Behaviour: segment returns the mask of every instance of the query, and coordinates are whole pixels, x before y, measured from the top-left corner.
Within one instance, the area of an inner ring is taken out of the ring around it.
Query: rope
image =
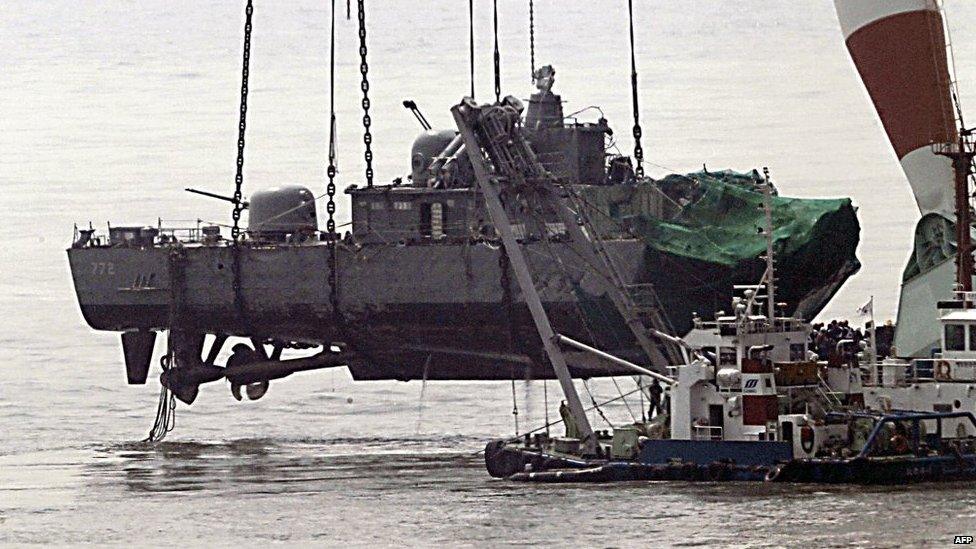
[[[235,242],[239,240],[241,234],[239,222],[244,206],[242,195],[243,173],[246,121],[248,91],[250,44],[253,8],[252,1],[248,0],[245,12],[246,16],[245,20],[241,86],[240,97],[239,126],[237,158],[236,162],[235,191],[233,197],[234,208],[232,214],[233,223],[232,232],[232,237]]]
[[[358,0],[358,12],[360,45],[359,50],[361,60],[360,67],[362,78],[361,88],[363,95],[362,102],[364,135],[363,140],[365,147],[364,158],[366,167],[365,174],[367,187],[372,187],[374,171],[372,165],[373,154],[371,149],[372,137],[370,129],[371,123],[371,118],[369,114],[370,102],[368,95],[369,88],[367,54],[365,8],[365,0]]]
[[[588,385],[588,381],[584,379],[583,384],[586,391],[591,400],[592,405],[592,409],[596,410],[604,422],[613,429],[614,426],[607,418],[597,402],[595,398]]]
[[[175,397],[166,386],[161,384],[155,420],[146,439],[142,442],[157,443],[165,439],[166,435],[174,429],[176,424],[176,404]],[[166,355],[160,357],[160,363],[164,373],[170,370],[174,355],[172,349],[169,349]]]
[[[164,375],[172,368],[177,366],[176,361],[175,343],[176,339],[173,335],[173,326],[180,322],[185,296],[185,262],[186,258],[185,249],[177,248],[170,252],[168,259],[168,267],[171,280],[171,285],[168,323],[170,327],[167,337],[167,353],[159,359],[163,372],[160,378],[161,384],[155,420],[144,442],[156,443],[162,441],[170,431],[174,430],[176,423],[176,398],[166,385],[161,383]]]
[[[644,396],[642,380],[641,376],[635,376],[639,392],[640,398],[641,421],[646,422],[648,418],[645,414],[644,401]]]
[[[425,395],[427,387],[427,381],[429,368],[433,354],[429,354],[425,362],[423,370],[422,384],[419,398],[418,409],[418,418],[416,428],[416,434],[421,434],[421,427],[423,419],[424,411]]]
[[[531,74],[532,80],[534,80],[536,71],[535,67],[534,28],[534,0],[529,0],[529,16],[530,58]]]
[[[636,164],[635,171],[635,175],[638,179],[643,178],[644,174],[643,163],[643,151],[641,143],[642,130],[639,121],[638,88],[638,79],[636,67],[635,52],[635,44],[633,20],[633,0],[628,0],[629,26],[630,46],[631,68],[631,80],[633,112],[634,123],[633,130],[633,136],[635,141],[634,148],[634,157]]]
[[[585,199],[580,193],[570,190],[572,196],[583,204],[590,210],[595,212],[613,224],[620,230],[637,239],[642,239],[639,235],[635,234],[631,229],[591,202]],[[682,270],[682,274],[680,278],[688,278],[698,282],[699,286],[689,286],[686,288],[707,288],[718,291],[723,291],[707,281],[700,278],[695,272],[682,266],[679,263],[673,262],[673,266]],[[724,251],[719,245],[707,237],[708,236],[700,232],[700,237],[705,241],[718,250]],[[657,164],[649,163],[655,166],[672,172],[677,174],[677,170]],[[660,194],[680,208],[684,208],[672,200],[663,192]],[[706,175],[705,178],[713,181],[722,182],[716,178]],[[697,182],[697,178],[688,176]]]
[[[513,405],[513,409],[512,413],[514,418],[515,432],[515,436],[518,437],[519,433],[518,410],[514,374],[514,370],[513,375],[511,381],[511,386]]]
[[[544,406],[544,420],[546,428],[547,436],[549,433],[549,428],[548,430],[549,422],[549,411],[548,398],[547,383],[547,379],[543,379]]]
[[[573,284],[566,265],[551,247],[551,236],[557,235],[549,227],[538,213],[530,208],[530,215],[539,224],[543,231],[543,235],[542,242],[549,257],[548,259],[559,267],[562,276],[571,286]],[[598,340],[591,326],[588,316],[582,308],[578,294],[577,299],[573,300],[574,306],[582,324],[592,342],[596,343]],[[609,375],[610,379],[617,390],[619,395],[623,396],[623,392],[617,381],[615,376]],[[636,417],[629,405],[626,399],[623,400],[624,404],[631,418],[636,421]],[[603,363],[604,368],[610,375],[610,367],[605,363]],[[574,251],[575,254],[582,259],[582,255]],[[604,319],[608,322],[610,319]]]
[[[498,36],[498,21],[497,0],[493,0],[494,45],[493,62],[494,60],[494,90],[496,99],[496,103],[500,101],[501,86],[500,77],[500,58]]]
[[[471,98],[475,99],[475,58],[474,35],[474,9],[473,0],[469,0],[469,51]]]
[[[524,435],[533,434],[544,430],[548,432],[549,428],[563,423],[562,418],[551,422],[547,422],[547,424],[528,431]],[[623,395],[607,400],[599,404],[599,406],[604,406],[631,395],[637,391],[637,388]],[[591,405],[591,406],[584,409],[584,412],[589,412],[597,408]],[[483,448],[469,455],[475,456],[484,452]],[[508,439],[508,442],[513,442],[519,439],[518,438]]]

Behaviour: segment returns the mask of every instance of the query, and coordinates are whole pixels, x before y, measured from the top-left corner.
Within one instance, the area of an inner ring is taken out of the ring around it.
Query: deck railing
[[[692,440],[723,440],[723,426],[701,425],[694,425],[692,431]]]

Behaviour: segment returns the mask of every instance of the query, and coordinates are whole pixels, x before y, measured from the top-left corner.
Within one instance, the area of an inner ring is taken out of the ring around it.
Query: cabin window
[[[797,362],[806,360],[806,345],[802,343],[791,343],[790,346],[790,362]]]
[[[968,334],[969,350],[976,351],[976,326],[972,325],[968,325]]]
[[[950,351],[965,351],[965,326],[961,324],[946,324],[944,330],[945,350]]]
[[[404,210],[408,210],[412,209],[412,203],[407,201],[395,201],[394,204],[394,209],[403,211]]]
[[[385,209],[385,204],[381,201],[374,201],[370,203],[370,209],[375,210],[381,210]]]
[[[735,366],[737,363],[736,349],[733,347],[719,347],[719,362],[720,366]]]

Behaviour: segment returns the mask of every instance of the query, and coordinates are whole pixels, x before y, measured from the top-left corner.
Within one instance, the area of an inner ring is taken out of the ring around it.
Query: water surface
[[[231,194],[234,170],[242,8],[239,2],[83,2],[5,1],[0,22],[0,383],[0,543],[209,544],[483,545],[540,544],[599,546],[721,545],[870,546],[949,544],[951,534],[976,533],[973,487],[854,488],[642,483],[602,486],[525,486],[488,479],[476,454],[487,438],[513,433],[511,389],[506,383],[430,384],[421,403],[419,382],[352,383],[344,371],[303,373],[273,384],[263,401],[237,403],[222,384],[205,387],[193,408],[179,407],[177,429],[163,445],[140,445],[154,412],[158,385],[126,386],[117,335],[88,330],[76,307],[64,252],[74,222],[153,224],[163,220],[228,220],[227,204],[186,195],[186,185]],[[638,2],[636,10],[644,148],[651,175],[700,169],[769,167],[783,194],[808,197],[851,196],[860,208],[863,270],[840,291],[823,316],[848,316],[873,293],[881,319],[894,316],[899,278],[917,215],[907,184],[843,47],[830,0]],[[245,192],[280,183],[300,183],[322,192],[327,128],[327,2],[256,2]],[[377,180],[388,181],[407,172],[416,123],[399,102],[415,98],[435,126],[450,127],[449,107],[468,91],[466,5],[455,1],[407,2],[369,1],[371,92]],[[625,3],[536,1],[536,60],[554,65],[567,113],[598,104],[616,130],[621,150],[632,149]],[[341,186],[362,182],[356,20],[339,22],[338,110]],[[501,2],[502,87],[522,98],[530,93],[526,2]],[[948,0],[964,104],[976,104],[976,42],[966,30],[976,21],[976,3]],[[490,3],[478,1],[478,97],[491,96]],[[541,383],[517,383],[520,426],[540,424],[546,414]],[[611,421],[627,420],[640,404],[609,406]],[[617,395],[612,383],[592,383],[597,399]],[[348,204],[340,199],[339,222],[348,220]],[[556,406],[555,384],[549,385],[550,406]]]

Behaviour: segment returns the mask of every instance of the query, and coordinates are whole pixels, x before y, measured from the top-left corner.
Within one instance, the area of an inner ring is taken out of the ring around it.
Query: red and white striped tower
[[[939,143],[954,143],[957,139],[957,129],[948,68],[943,19],[935,0],[835,0],[835,5],[848,49],[911,186],[921,214],[937,213],[954,220],[954,174],[951,161],[946,157],[936,155],[931,145]]]
[[[954,269],[949,243],[952,233],[949,224],[955,221],[955,176],[951,158],[936,153],[958,139],[958,125],[947,57],[946,37],[942,14],[936,0],[834,0],[845,42],[909,182],[922,217],[915,231],[914,250],[900,294],[897,327],[894,344],[899,356],[929,356],[933,348],[940,346],[938,300],[951,298]]]

